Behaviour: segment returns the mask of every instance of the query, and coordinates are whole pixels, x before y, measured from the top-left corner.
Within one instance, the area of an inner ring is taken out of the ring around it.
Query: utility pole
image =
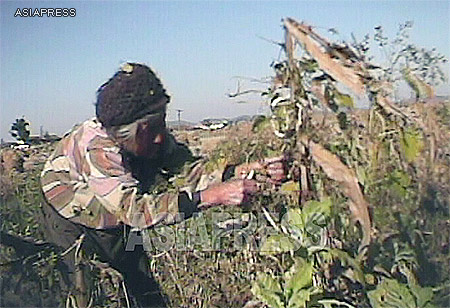
[[[177,111],[178,119],[178,130],[180,130],[181,126],[181,113],[184,111],[180,109],[174,109]]]

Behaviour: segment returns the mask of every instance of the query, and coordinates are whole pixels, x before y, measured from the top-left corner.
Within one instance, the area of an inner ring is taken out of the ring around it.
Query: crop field
[[[199,233],[196,222],[205,227],[207,239],[214,226],[221,225],[232,220],[234,224],[222,238],[219,247],[204,246],[208,241],[179,249],[173,245],[166,251],[150,251],[152,269],[174,307],[264,307],[283,300],[277,293],[270,294],[271,290],[292,279],[292,271],[312,266],[311,281],[303,287],[311,292],[304,301],[331,299],[357,307],[369,307],[370,299],[382,292],[397,292],[415,302],[414,287],[434,301],[436,307],[447,307],[449,290],[449,219],[448,212],[450,191],[449,182],[450,150],[448,142],[450,135],[450,102],[418,103],[410,108],[430,126],[430,132],[437,137],[433,165],[429,163],[430,150],[420,146],[411,162],[402,162],[400,157],[392,157],[388,143],[397,141],[367,131],[369,110],[355,112],[351,118],[353,128],[350,137],[329,114],[315,115],[316,137],[333,153],[349,165],[355,166],[361,186],[369,202],[372,222],[372,244],[364,259],[359,259],[358,250],[360,230],[354,222],[338,185],[329,180],[317,169],[313,173],[316,193],[321,201],[313,206],[324,213],[326,226],[318,236],[325,236],[339,249],[339,253],[325,250],[318,252],[309,251],[311,243],[293,252],[286,238],[280,237],[265,246],[261,241],[269,239],[264,232],[273,226],[263,219],[259,226],[247,234],[257,243],[256,248],[242,242],[237,245],[239,231],[245,230],[248,216],[264,217],[263,207],[269,210],[270,214],[286,212],[296,207],[291,190],[276,189],[262,196],[255,196],[247,208],[235,209],[224,207],[208,210],[201,216],[188,220],[188,229]],[[40,302],[46,306],[65,301],[64,294],[58,293],[57,253],[41,251],[23,258],[15,249],[2,246],[2,301],[4,306],[27,306]],[[38,180],[39,171],[55,144],[48,144],[16,154],[24,157],[24,169],[21,173],[14,169],[2,172],[2,229],[19,236],[41,240],[39,218],[40,194]],[[211,155],[213,164],[225,160],[229,163],[239,163],[274,153],[278,141],[275,135],[267,133],[248,122],[215,132],[189,131],[175,132],[179,141],[189,140],[190,150]],[[92,263],[92,272],[100,295],[97,303],[99,307],[105,304],[120,307],[126,303],[120,279],[114,271]],[[280,225],[280,216],[272,218],[275,224]],[[295,262],[308,262],[297,268]],[[222,214],[222,220],[212,220]],[[29,296],[17,296],[23,292]]]

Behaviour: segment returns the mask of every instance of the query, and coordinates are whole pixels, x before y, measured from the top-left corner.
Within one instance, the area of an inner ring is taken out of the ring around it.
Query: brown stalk
[[[365,199],[358,183],[358,180],[354,172],[348,167],[335,155],[320,145],[304,138],[301,142],[304,146],[308,147],[311,156],[314,162],[321,167],[327,176],[331,179],[338,182],[343,191],[344,195],[348,198],[348,204],[354,220],[360,223],[363,236],[360,246],[360,252],[370,244],[371,230],[371,223],[369,213],[369,204]]]
[[[284,23],[288,33],[287,36],[291,35],[301,42],[305,49],[318,63],[320,68],[328,74],[348,87],[354,92],[359,95],[364,94],[365,90],[363,80],[353,67],[348,67],[343,65],[333,58],[332,54],[325,50],[330,48],[327,40],[321,37],[313,31],[311,27],[303,23],[299,23],[292,19],[287,18]]]

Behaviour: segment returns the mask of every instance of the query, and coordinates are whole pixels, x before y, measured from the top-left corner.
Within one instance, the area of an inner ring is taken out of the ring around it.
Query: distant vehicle
[[[195,127],[205,130],[209,130],[210,131],[222,129],[228,126],[231,123],[226,119],[206,119],[201,121],[199,126]]]
[[[16,144],[14,144],[10,147],[16,150],[27,150],[31,147],[30,146],[29,144],[22,143],[24,142],[20,142]]]

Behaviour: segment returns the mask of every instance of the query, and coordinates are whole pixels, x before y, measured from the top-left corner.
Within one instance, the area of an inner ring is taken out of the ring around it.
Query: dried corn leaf
[[[320,68],[337,80],[348,87],[358,95],[362,95],[365,91],[363,80],[355,67],[347,66],[350,64],[345,62],[346,66],[338,60],[333,58],[332,54],[327,51],[331,48],[329,43],[323,38],[313,31],[311,27],[303,23],[299,23],[292,19],[287,18],[284,23],[285,26],[290,35],[291,35],[301,42],[305,49],[318,63]],[[286,50],[292,52],[293,48]]]
[[[357,177],[353,171],[340,161],[340,159],[320,145],[311,141],[302,140],[303,145],[308,146],[313,160],[321,167],[328,177],[340,183],[343,192],[348,198],[349,207],[355,221],[359,222],[362,228],[363,238],[361,242],[360,249],[366,246],[370,243],[371,222],[369,215],[368,204],[363,195],[359,186]]]

